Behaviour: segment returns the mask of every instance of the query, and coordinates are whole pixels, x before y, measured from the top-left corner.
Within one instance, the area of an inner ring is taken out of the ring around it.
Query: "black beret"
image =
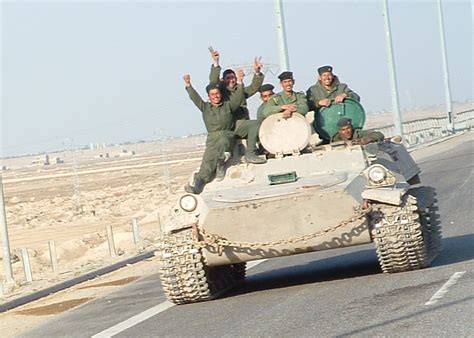
[[[226,69],[223,73],[223,78],[227,77],[225,76],[229,74],[234,74],[235,76],[235,74],[234,70],[230,69]]]
[[[281,73],[278,77],[280,80],[281,81],[289,79],[293,80],[293,73],[290,71],[285,71]]]
[[[320,67],[319,66],[318,71],[317,69],[319,75],[321,75],[326,72],[331,72],[332,74],[333,67],[328,65]]]
[[[340,118],[337,123],[337,127],[340,129],[347,126],[352,126],[352,119],[348,118]]]
[[[270,91],[274,89],[274,86],[271,84],[264,84],[259,88],[259,92],[261,93],[266,91]]]
[[[215,89],[219,89],[220,91],[220,87],[219,84],[215,83],[211,84],[210,84],[206,86],[206,92],[208,93],[211,91],[209,90]]]

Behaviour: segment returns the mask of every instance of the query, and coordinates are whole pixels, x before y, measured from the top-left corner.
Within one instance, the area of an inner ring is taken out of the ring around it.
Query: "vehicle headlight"
[[[386,179],[387,175],[387,171],[384,167],[379,165],[374,166],[368,170],[368,177],[373,183],[378,184],[382,182]]]
[[[197,206],[197,199],[192,195],[188,194],[182,196],[179,201],[179,204],[182,209],[187,212],[191,212],[195,210]]]

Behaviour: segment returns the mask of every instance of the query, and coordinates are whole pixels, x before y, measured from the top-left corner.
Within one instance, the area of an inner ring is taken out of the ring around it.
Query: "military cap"
[[[280,80],[281,81],[289,79],[293,80],[293,73],[290,71],[285,71],[281,73],[278,77]]]
[[[340,118],[337,123],[337,127],[340,129],[347,126],[352,126],[352,119],[348,118]]]
[[[332,66],[327,65],[325,66],[319,67],[318,70],[317,69],[319,75],[321,75],[326,72],[332,72],[333,68]]]
[[[234,70],[230,69],[226,69],[223,73],[223,78],[227,77],[225,76],[229,74],[234,74],[235,76],[235,74]]]
[[[213,89],[219,89],[220,91],[220,87],[219,84],[215,83],[212,83],[206,86],[206,92],[208,93]]]
[[[263,84],[259,89],[258,91],[261,93],[266,91],[270,91],[274,89],[274,86],[271,84]]]

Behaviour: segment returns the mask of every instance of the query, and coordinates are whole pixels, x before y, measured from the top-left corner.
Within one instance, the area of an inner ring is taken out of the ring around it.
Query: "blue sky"
[[[1,6],[1,149],[4,156],[61,148],[67,137],[72,138],[76,144],[83,145],[93,142],[119,142],[155,138],[158,128],[168,135],[176,136],[205,132],[200,113],[188,98],[183,86],[182,75],[189,73],[195,86],[204,97],[210,64],[208,46],[212,45],[221,52],[221,63],[225,65],[250,63],[254,56],[262,56],[263,64],[278,64],[276,27],[273,1],[63,1],[2,1]],[[341,80],[361,95],[366,111],[391,109],[381,0],[367,1],[316,1],[283,1],[291,69],[295,74],[297,90],[304,91],[315,82],[317,66],[331,64]],[[402,109],[444,103],[444,93],[436,1],[389,1],[400,101]],[[473,66],[472,5],[470,1],[443,1],[444,19],[452,97],[454,101],[473,100]],[[249,101],[254,116],[260,99],[256,96]],[[269,71],[266,81],[279,84]],[[274,73],[281,70],[276,67],[271,67]]]

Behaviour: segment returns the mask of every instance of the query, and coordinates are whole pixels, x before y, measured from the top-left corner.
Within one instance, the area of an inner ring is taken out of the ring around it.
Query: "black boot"
[[[184,188],[185,191],[189,193],[195,194],[199,194],[202,192],[205,185],[205,184],[204,180],[197,178],[198,179],[195,179],[193,186],[188,183]]]
[[[247,163],[260,164],[266,163],[267,161],[267,160],[256,155],[255,152],[251,151],[247,151],[245,155],[245,159]]]
[[[224,160],[220,160],[222,161],[218,161],[216,169],[216,172],[215,177],[216,181],[222,181],[225,177],[225,164]]]

